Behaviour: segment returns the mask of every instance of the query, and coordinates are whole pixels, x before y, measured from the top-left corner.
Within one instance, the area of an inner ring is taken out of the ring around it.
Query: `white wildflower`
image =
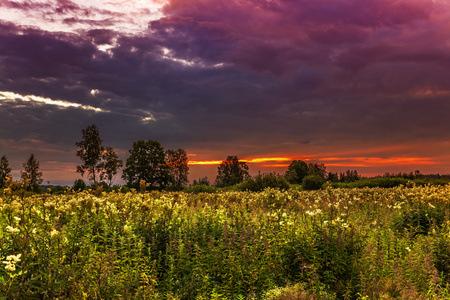
[[[12,234],[15,234],[20,232],[20,229],[16,228],[13,227],[8,225],[6,228],[7,231]]]

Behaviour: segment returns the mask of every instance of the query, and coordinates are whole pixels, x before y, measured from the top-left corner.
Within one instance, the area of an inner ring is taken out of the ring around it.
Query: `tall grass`
[[[316,191],[281,191],[269,189],[259,193],[230,191],[211,193],[109,193],[89,191],[59,195],[48,194],[28,196],[20,192],[20,182],[10,182],[0,199],[1,214],[0,223],[0,294],[5,299],[36,298],[57,299],[445,299],[450,297],[450,235],[449,204],[450,186],[401,186],[393,188],[331,189]]]

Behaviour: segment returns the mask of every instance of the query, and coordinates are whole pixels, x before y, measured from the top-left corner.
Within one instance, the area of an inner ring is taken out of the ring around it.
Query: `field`
[[[450,299],[450,186],[417,186],[410,184],[394,188],[328,189],[316,191],[283,191],[268,189],[260,193],[229,191],[206,193],[149,192],[145,193],[103,193],[99,191],[71,192],[61,195],[28,195],[20,190],[19,181],[4,190],[0,200],[1,211],[0,228],[0,253],[2,264],[0,271],[0,294],[3,299],[306,299]]]

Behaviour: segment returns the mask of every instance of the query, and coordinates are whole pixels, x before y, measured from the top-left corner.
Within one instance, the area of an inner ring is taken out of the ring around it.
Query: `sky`
[[[261,172],[284,173],[293,159],[326,164],[327,171],[338,172],[350,169],[367,176],[395,172],[450,173],[450,1],[444,0],[130,0],[0,0],[0,155],[6,155],[17,179],[31,152],[39,160],[44,179],[52,184],[70,184],[81,176],[74,171],[81,162],[76,156],[75,142],[82,140],[81,130],[92,124],[97,124],[104,145],[112,146],[125,162],[134,140],[158,140],[165,149],[183,148],[190,155],[190,181],[205,176],[213,183],[217,172],[217,164],[231,154],[247,161],[252,175]]]

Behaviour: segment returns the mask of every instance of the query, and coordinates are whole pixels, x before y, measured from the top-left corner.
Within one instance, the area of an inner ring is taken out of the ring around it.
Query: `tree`
[[[194,179],[193,182],[192,186],[202,185],[206,186],[210,186],[210,183],[207,177],[207,176],[203,177],[198,179],[199,180]]]
[[[342,173],[340,173],[340,181],[343,182],[353,182],[361,178],[361,177],[357,172],[356,170],[347,170],[346,172]]]
[[[84,190],[85,190],[86,186],[85,182],[81,179],[77,179],[77,181],[76,179],[73,185],[73,190],[76,192],[80,192]]]
[[[174,150],[170,150],[170,149],[166,151],[166,162],[170,169],[170,183],[173,188],[180,190],[188,183],[188,172],[189,174],[188,158],[185,150],[178,148],[180,149]]]
[[[118,158],[118,156],[112,147],[108,146],[105,149],[102,157],[104,161],[103,163],[104,173],[102,173],[101,179],[105,179],[109,182],[108,184],[110,188],[112,184],[112,181],[117,174],[119,169],[123,167],[123,161]]]
[[[254,177],[250,177],[246,180],[244,182],[241,187],[242,190],[257,191],[262,191],[267,188],[276,188],[281,190],[285,190],[289,189],[289,185],[287,181],[284,176],[275,173],[271,173],[263,174],[260,173]]]
[[[4,154],[0,160],[0,188],[5,186],[6,180],[9,175],[10,177],[11,169],[10,167],[9,169],[9,163],[5,155]]]
[[[303,189],[308,190],[314,190],[321,189],[325,181],[320,175],[316,174],[312,174],[304,177],[302,181],[302,185]]]
[[[242,182],[249,177],[249,171],[248,173],[249,168],[245,162],[241,162],[236,156],[228,156],[226,160],[221,163],[218,167],[218,174],[215,181],[215,185],[221,187],[234,185]]]
[[[309,175],[309,171],[308,166],[304,161],[299,160],[295,160],[293,161],[292,161],[288,168],[286,172],[285,177],[291,184],[302,184],[303,178]]]
[[[170,178],[169,167],[166,163],[165,158],[165,153],[163,148],[158,141],[150,140],[146,142],[144,140],[140,140],[133,143],[133,148],[129,151],[130,155],[126,161],[126,167],[123,171],[122,178],[126,181],[128,186],[136,188],[139,187],[140,181],[143,180],[148,183],[150,188],[156,188],[163,189],[168,183]]]
[[[94,183],[94,185],[97,185],[97,182],[101,179],[99,174],[102,170],[104,166],[102,159],[104,148],[102,145],[102,139],[100,138],[99,131],[96,125],[94,124],[82,130],[82,140],[74,144],[79,148],[76,152],[76,155],[82,160],[83,164],[81,165],[77,165],[77,173],[80,173],[83,177],[86,172],[88,173],[88,179]]]
[[[307,164],[308,168],[308,175],[317,175],[321,177],[321,178],[325,180],[327,175],[326,168],[324,164],[313,163],[309,163]]]
[[[43,181],[42,176],[43,178],[43,173],[39,171],[40,162],[35,159],[34,154],[31,154],[30,157],[27,162],[23,164],[24,170],[25,171],[21,171],[21,175],[26,178],[30,180],[29,185],[30,188],[36,190],[40,187],[39,186]]]

